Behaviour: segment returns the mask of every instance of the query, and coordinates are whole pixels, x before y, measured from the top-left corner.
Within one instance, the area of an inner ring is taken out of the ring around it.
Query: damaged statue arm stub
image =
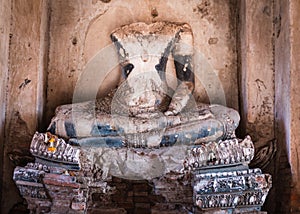
[[[176,89],[174,95],[173,93],[172,99],[167,111],[165,113],[166,116],[175,115],[176,115],[182,111],[187,105],[188,103],[193,97],[192,93],[194,88],[194,83],[188,82],[189,81],[180,82]]]
[[[176,71],[176,75],[178,80],[178,84],[172,97],[172,100],[169,106],[169,110],[165,113],[167,116],[171,115],[175,115],[182,111],[186,106],[190,100],[193,96],[193,92],[195,87],[194,79],[195,79],[191,64],[191,56],[177,56],[174,60]]]
[[[195,85],[195,78],[193,70],[193,37],[192,33],[189,28],[185,29],[183,28],[180,32],[178,41],[176,43],[172,52],[176,73],[177,80],[178,84],[169,107],[169,110],[164,114],[168,115],[175,115],[179,113],[187,104],[193,93]]]

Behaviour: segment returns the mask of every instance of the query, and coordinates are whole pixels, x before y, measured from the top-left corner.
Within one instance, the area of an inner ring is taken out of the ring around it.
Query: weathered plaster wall
[[[275,101],[276,123],[276,137],[278,140],[278,149],[277,162],[278,164],[276,172],[276,176],[274,179],[277,194],[282,196],[276,200],[276,210],[279,212],[284,213],[289,211],[290,203],[290,179],[291,175],[290,168],[287,157],[288,157],[287,152],[289,150],[290,134],[290,97],[290,58],[290,31],[289,6],[289,1],[285,1],[275,0],[275,9],[274,13],[275,21],[275,79],[276,85],[275,89],[276,97]],[[278,187],[277,184],[281,184]]]
[[[253,140],[263,145],[274,138],[274,77],[273,54],[273,6],[272,1],[266,0],[261,1],[249,0],[241,0],[240,21],[240,41],[241,45],[240,64],[240,68],[241,90],[240,97],[242,109],[244,131],[252,136]]]
[[[299,26],[300,26],[299,12],[300,8],[300,2],[295,0],[288,1],[275,1],[275,27],[276,25],[275,54],[276,88],[275,87],[276,97],[276,136],[279,142],[280,149],[278,158],[277,177],[274,184],[278,186],[277,192],[282,196],[278,200],[277,204],[279,212],[300,213],[300,171],[299,150],[300,134],[299,130],[300,120],[299,114],[300,110],[300,78],[299,74],[300,46],[299,38],[300,34]]]
[[[45,32],[42,31],[46,30],[41,26],[43,14],[46,3],[46,1],[29,1],[18,0],[5,2],[11,2],[11,15],[7,21],[10,25],[9,59],[5,62],[9,62],[8,69],[9,69],[7,87],[7,97],[5,129],[5,136],[3,162],[3,172],[5,172],[3,179],[3,185],[1,190],[3,195],[1,211],[7,214],[14,204],[23,201],[18,196],[18,192],[12,180],[12,173],[16,163],[22,165],[23,159],[19,159],[20,155],[30,154],[28,150],[32,136],[37,129],[37,125],[38,119],[41,115],[40,107],[39,103],[42,92],[40,84],[43,84],[43,81],[39,81],[43,78],[43,44]],[[3,8],[10,12],[10,8]],[[15,160],[11,162],[10,158]]]
[[[95,57],[97,53],[104,53],[102,63],[98,63],[98,67],[95,71],[95,77],[89,85],[107,78],[105,82],[116,82],[118,71],[104,67],[109,60],[115,60],[109,58],[112,54],[109,49],[111,45],[110,34],[112,30],[122,25],[140,21],[146,22],[166,20],[177,22],[186,22],[190,24],[194,33],[195,53],[195,74],[201,80],[196,82],[196,95],[202,101],[222,102],[227,105],[238,109],[237,73],[236,64],[236,2],[219,0],[189,1],[180,0],[176,1],[164,1],[150,0],[137,1],[131,0],[121,1],[117,0],[106,3],[108,1],[65,1],[58,0],[51,2],[50,45],[49,60],[47,102],[47,123],[52,116],[56,106],[66,103],[71,103],[74,89],[80,76],[85,70],[87,62]],[[102,87],[106,88],[105,84],[96,83]],[[222,95],[226,95],[225,100]]]
[[[252,164],[253,166],[263,168],[265,171],[274,175],[274,163],[273,158],[276,144],[274,140],[275,136],[274,129],[275,118],[274,113],[275,91],[274,90],[275,85],[274,78],[274,53],[273,49],[274,39],[273,14],[273,2],[269,0],[255,1],[257,0],[240,0],[239,21],[238,28],[240,31],[238,42],[239,49],[238,62],[240,94],[239,94],[241,118],[240,131],[242,135],[249,134],[252,138],[254,142],[256,150],[256,156]],[[274,207],[272,202],[276,197],[274,188],[272,188],[265,205],[270,213],[274,212]]]
[[[6,98],[6,87],[8,71],[9,37],[10,28],[11,8],[11,2],[9,1],[0,1],[0,12],[1,16],[0,21],[0,190],[2,190],[3,172],[3,152],[4,140],[5,120]],[[2,191],[0,191],[0,202],[1,204],[2,195]]]
[[[289,156],[289,160],[291,164],[292,180],[292,188],[295,188],[292,192],[291,199],[291,209],[293,213],[300,212],[300,128],[299,130],[300,124],[300,77],[299,73],[300,69],[300,40],[299,42],[300,34],[300,13],[299,15],[300,7],[300,2],[296,0],[292,0],[290,3],[290,8],[291,46],[291,87],[290,91],[291,123],[291,130]]]

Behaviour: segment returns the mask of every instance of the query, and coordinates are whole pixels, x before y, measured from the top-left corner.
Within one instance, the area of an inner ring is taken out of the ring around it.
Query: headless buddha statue
[[[111,37],[118,53],[122,77],[118,88],[114,90],[105,97],[97,100],[74,104],[60,106],[56,109],[56,113],[51,122],[48,131],[52,133],[81,145],[92,145],[146,147],[170,146],[176,144],[187,144],[191,145],[221,140],[233,137],[239,122],[239,113],[233,109],[218,105],[206,105],[196,103],[193,96],[195,78],[193,71],[193,34],[189,25],[180,23],[158,22],[153,24],[135,23],[121,27],[112,32]],[[176,87],[169,87],[167,75],[167,63],[174,62],[174,71],[172,76],[176,76]]]

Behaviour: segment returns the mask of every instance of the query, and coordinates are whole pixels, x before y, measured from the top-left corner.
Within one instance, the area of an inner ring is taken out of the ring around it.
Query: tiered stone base
[[[213,143],[196,146],[187,146],[183,145],[156,149],[148,149],[96,147],[81,147],[73,146],[61,140],[52,155],[44,144],[43,134],[38,133],[34,136],[30,151],[36,156],[36,163],[30,163],[25,167],[16,167],[14,174],[14,179],[19,189],[21,194],[28,204],[28,208],[34,213],[177,213],[233,213],[252,212],[257,213],[264,202],[271,185],[270,176],[261,173],[259,169],[248,170],[247,164],[253,157],[254,153],[253,146],[249,137],[243,141],[235,140],[229,140],[219,144]]]

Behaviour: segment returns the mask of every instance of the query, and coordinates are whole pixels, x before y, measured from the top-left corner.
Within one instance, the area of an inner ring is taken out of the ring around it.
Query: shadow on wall
[[[274,179],[273,184],[273,189],[270,191],[273,191],[276,197],[275,199],[276,203],[274,205],[274,201],[268,201],[268,203],[264,206],[268,209],[265,210],[270,210],[269,212],[274,211],[274,213],[290,213],[291,211],[291,191],[292,177],[290,165],[288,161],[287,154],[285,151],[281,151],[278,155],[277,168],[277,172]]]
[[[275,170],[273,178],[273,188],[271,189],[272,193],[272,200],[268,200],[265,206],[269,213],[291,213],[291,191],[292,179],[291,168],[289,163],[287,151],[288,147],[287,137],[285,125],[283,120],[279,120],[281,121],[276,121],[276,126],[275,130],[276,130],[277,145],[278,149],[275,159]]]

